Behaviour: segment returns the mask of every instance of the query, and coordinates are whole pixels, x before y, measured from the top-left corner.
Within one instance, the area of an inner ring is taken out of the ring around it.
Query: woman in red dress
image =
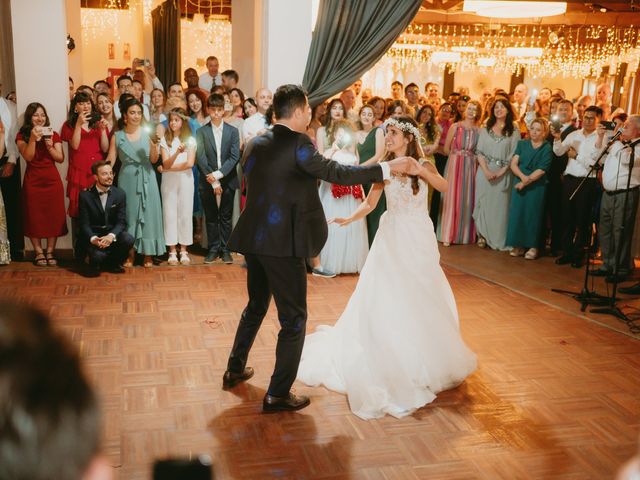
[[[102,120],[99,113],[95,111],[91,97],[85,93],[77,92],[71,101],[68,118],[61,128],[61,139],[68,143],[69,161],[67,176],[67,196],[69,200],[68,214],[72,218],[77,218],[79,214],[78,200],[80,191],[87,189],[94,184],[94,178],[90,168],[97,160],[102,160],[109,147],[108,132],[106,122]]]
[[[64,192],[62,182],[55,164],[64,162],[64,156],[60,136],[50,128],[50,121],[45,108],[42,104],[35,102],[29,104],[25,111],[23,124],[15,140],[20,153],[27,163],[22,189],[23,202],[24,233],[32,242],[35,252],[35,264],[39,266],[56,265],[55,248],[57,237],[65,235],[67,231],[64,203]],[[43,251],[42,239],[47,239],[46,251]]]

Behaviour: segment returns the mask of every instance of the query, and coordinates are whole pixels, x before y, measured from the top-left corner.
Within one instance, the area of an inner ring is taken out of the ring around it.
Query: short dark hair
[[[237,83],[239,82],[239,77],[238,73],[235,70],[229,69],[222,72],[221,76],[226,77],[232,79]]]
[[[98,80],[94,82],[93,86],[94,90],[99,84],[103,84],[107,85],[107,87],[111,88],[110,84],[105,80]]]
[[[400,85],[402,88],[403,86],[402,82],[401,82],[397,80],[396,80],[392,82],[391,85],[392,86],[396,85]]]
[[[106,160],[99,160],[97,161],[91,165],[91,171],[93,175],[97,175],[99,169],[107,165],[111,166],[111,163]]]
[[[207,107],[210,108],[216,107],[220,107],[224,108],[225,102],[224,96],[220,94],[214,93],[213,93],[208,97],[207,102]]]
[[[209,62],[211,60],[216,60],[216,61],[218,60],[217,57],[213,56],[208,56],[206,59],[205,63]]]
[[[419,89],[418,85],[412,82],[413,83],[408,84],[404,89],[405,94],[408,90],[410,88],[414,87],[418,89],[419,91]]]
[[[132,81],[131,77],[125,74],[120,76],[119,76],[116,81],[117,88],[118,87],[120,87],[121,82],[125,80],[127,80]]]
[[[48,316],[30,306],[5,301],[0,303],[0,408],[2,414],[2,434],[0,438],[0,478],[40,480],[52,478],[59,480],[75,480],[82,477],[99,450],[101,427],[100,413],[96,395],[83,372],[77,351],[66,338],[54,330]]]
[[[574,107],[572,102],[570,100],[564,99],[561,97],[559,97],[560,99],[558,103],[558,105],[564,104],[569,106],[572,111]]]
[[[175,81],[170,84],[169,84],[167,88],[167,93],[171,88],[172,87],[176,85],[183,89],[181,82]]]
[[[307,103],[307,98],[305,89],[301,85],[286,84],[278,87],[273,97],[273,112],[276,119],[282,119],[291,118],[294,111],[298,108],[304,107]]]
[[[585,109],[584,113],[588,112],[592,112],[595,113],[596,117],[601,118],[602,118],[604,113],[602,109],[600,107],[593,105],[591,105]]]
[[[133,79],[132,82],[132,84],[138,83],[139,84],[142,86],[143,86],[143,83],[140,81],[136,79]]]

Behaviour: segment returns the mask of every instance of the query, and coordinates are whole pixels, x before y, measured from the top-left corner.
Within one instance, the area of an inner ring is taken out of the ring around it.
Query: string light
[[[231,23],[226,16],[211,15],[206,23],[203,14],[195,14],[192,21],[183,17],[181,21],[181,53],[182,71],[190,67],[195,67],[200,74],[206,70],[205,59],[212,54],[218,58],[221,71],[231,67],[231,46],[232,32]]]
[[[402,69],[430,62],[434,53],[445,51],[455,51],[460,54],[459,59],[453,63],[440,63],[439,67],[442,71],[446,68],[456,71],[471,71],[493,63],[492,72],[519,73],[526,64],[528,74],[536,77],[559,76],[567,78],[583,78],[598,75],[604,66],[628,63],[633,72],[640,61],[640,34],[635,26],[623,27],[547,25],[543,26],[513,25],[492,29],[482,25],[447,25],[411,24],[385,56]],[[507,56],[508,48],[528,49],[541,48],[543,53],[534,61],[522,56]]]

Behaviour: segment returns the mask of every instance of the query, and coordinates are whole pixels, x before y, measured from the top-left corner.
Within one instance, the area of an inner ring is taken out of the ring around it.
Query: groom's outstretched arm
[[[316,149],[307,135],[300,135],[296,149],[296,163],[302,170],[311,176],[332,183],[344,185],[352,185],[366,183],[382,182],[384,179],[389,178],[389,166],[380,164],[368,166],[347,166],[325,158]],[[383,175],[383,168],[388,172]]]

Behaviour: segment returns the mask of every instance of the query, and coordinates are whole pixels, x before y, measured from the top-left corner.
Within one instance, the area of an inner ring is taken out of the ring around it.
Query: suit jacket
[[[116,237],[127,228],[126,215],[126,196],[124,190],[112,185],[107,196],[105,208],[103,209],[98,191],[95,186],[80,192],[79,197],[79,222],[80,226],[79,237],[85,242],[89,242],[92,236],[96,236],[101,237],[112,232]]]
[[[567,166],[568,160],[568,153],[558,156],[552,152],[552,163],[546,175],[551,182],[555,180],[559,181]],[[578,129],[572,124],[571,124],[560,133],[561,140],[564,140],[569,134]],[[547,139],[553,148],[554,138],[552,134],[549,134]]]
[[[218,165],[216,144],[211,124],[207,124],[198,129],[196,133],[197,148],[196,157],[197,164],[201,174],[200,179],[201,185],[206,184],[207,186],[206,176],[215,171],[220,170],[224,176],[220,181],[222,188],[239,189],[239,184],[236,167],[240,157],[239,144],[239,134],[238,129],[223,121],[223,129],[221,143],[221,165]]]
[[[317,179],[344,185],[378,182],[383,180],[382,170],[379,165],[367,166],[345,166],[325,158],[317,152],[308,136],[294,131],[285,126],[276,124],[271,131],[255,138],[246,146],[241,163],[246,178],[247,196],[245,207],[231,236],[229,243],[231,249],[237,252],[282,257],[312,257],[318,255],[327,239],[327,221],[318,194]]]

